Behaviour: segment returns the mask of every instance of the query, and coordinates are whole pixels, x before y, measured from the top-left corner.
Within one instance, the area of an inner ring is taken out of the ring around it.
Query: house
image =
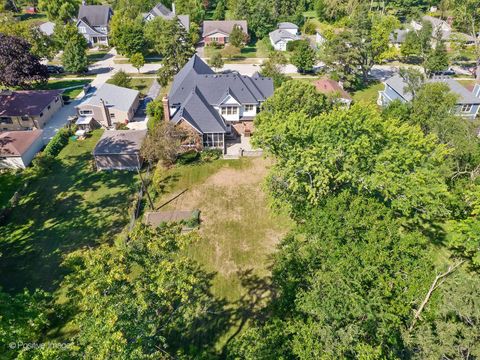
[[[287,22],[279,23],[277,29],[269,33],[270,42],[275,50],[280,51],[286,51],[288,42],[301,39],[298,35],[298,26],[292,23]]]
[[[426,81],[429,82],[442,82],[448,85],[451,91],[458,95],[457,111],[458,115],[463,116],[469,119],[475,119],[478,113],[480,106],[480,85],[476,85],[472,92],[455,80],[447,78],[443,79],[434,78]],[[403,78],[399,75],[395,75],[384,82],[385,87],[384,90],[379,92],[379,96],[377,102],[379,106],[386,106],[394,100],[398,100],[402,102],[410,102],[413,98],[410,92],[405,91],[407,85]]]
[[[389,40],[390,44],[394,45],[397,47],[401,46],[405,41],[410,30],[408,29],[395,29],[389,36]]]
[[[35,156],[43,147],[42,130],[34,130],[32,131],[12,131],[0,133],[0,168],[9,168],[13,169],[26,168],[31,162]]]
[[[273,94],[273,82],[271,78],[262,77],[258,73],[251,77],[235,73],[217,74],[203,61],[195,54],[174,78],[169,94],[163,100],[165,120],[189,130],[191,134],[189,145],[202,148],[219,148],[225,150],[225,137],[247,136],[253,131],[253,121],[263,102]]]
[[[318,47],[322,46],[325,43],[326,39],[321,33],[317,31],[315,35],[315,42],[317,46]]]
[[[132,120],[139,105],[140,94],[139,91],[117,86],[112,84],[105,83],[100,88],[95,91],[91,91],[85,98],[85,100],[76,107],[80,117],[91,117],[99,124],[107,128],[111,127],[116,123],[128,123]]]
[[[202,37],[205,44],[215,43],[223,45],[228,43],[229,37],[231,33],[235,26],[240,26],[244,33],[248,36],[247,20],[226,20],[218,21],[204,21],[203,26],[203,30]]]
[[[103,45],[108,45],[108,41],[109,23],[113,13],[112,9],[108,6],[98,5],[81,5],[79,9],[76,25],[78,30],[85,38],[90,46]]]
[[[313,82],[313,85],[316,87],[317,91],[326,95],[333,98],[337,102],[343,104],[348,107],[350,106],[352,101],[352,97],[347,93],[339,83],[333,80],[329,79],[320,79]]]
[[[156,4],[149,12],[143,15],[144,20],[148,22],[152,20],[157,17],[160,17],[165,20],[172,20],[177,16],[178,20],[186,30],[188,32],[190,28],[190,20],[189,15],[176,15],[175,9],[175,5],[176,4],[172,3],[172,10],[168,9],[166,6],[161,3]]]
[[[452,30],[451,25],[447,22],[438,18],[430,16],[422,16],[422,22],[430,22],[432,25],[432,35],[435,36],[440,31],[442,35],[442,40],[449,40]],[[412,20],[411,25],[414,31],[420,31],[423,27],[422,23],[414,20]]]
[[[54,33],[55,23],[48,21],[49,22],[45,22],[39,25],[39,29],[44,35],[48,36],[52,36]]]
[[[0,93],[0,131],[42,129],[48,121],[63,105],[62,94],[63,90],[32,90],[18,91],[2,90]]]
[[[97,170],[137,170],[141,168],[143,161],[140,155],[140,151],[143,141],[147,134],[147,130],[106,130],[102,135],[95,147],[93,153]]]

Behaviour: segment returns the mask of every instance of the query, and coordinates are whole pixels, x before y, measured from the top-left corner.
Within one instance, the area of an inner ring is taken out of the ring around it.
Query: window
[[[114,119],[115,118],[115,114],[114,113],[110,113],[110,118]]]
[[[217,147],[215,148],[223,147],[224,143],[223,142],[223,134],[219,133],[213,133],[209,134],[204,134],[203,137],[203,143],[204,147]]]
[[[245,105],[245,111],[248,112],[253,111],[254,109],[254,105],[252,105],[248,104],[250,105]]]
[[[12,118],[10,117],[0,117],[0,123],[5,124],[13,124]]]
[[[84,26],[80,26],[79,28],[79,32],[83,34],[86,34],[86,28]]]
[[[42,117],[43,117],[43,112],[41,112],[39,116]]]
[[[91,115],[93,114],[92,110],[81,110],[79,111],[80,115]]]
[[[234,106],[226,106],[221,108],[221,114],[224,115],[234,115],[238,114],[238,107]]]
[[[461,111],[464,113],[470,113],[472,108],[472,105],[470,104],[466,104],[462,105]]]
[[[21,120],[24,121],[29,121],[30,119],[30,117],[28,116],[21,116]]]

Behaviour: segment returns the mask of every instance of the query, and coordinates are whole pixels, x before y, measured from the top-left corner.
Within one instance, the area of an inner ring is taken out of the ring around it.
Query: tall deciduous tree
[[[247,36],[243,31],[242,27],[238,25],[234,25],[229,37],[229,43],[234,46],[238,48],[240,48],[244,47],[247,41]]]
[[[189,35],[181,24],[175,19],[171,21],[166,21],[158,17],[148,23],[145,31],[148,39],[153,45],[156,51],[162,55],[162,66],[158,72],[158,82],[164,87],[173,77],[187,62],[195,52],[195,48],[192,43]]]
[[[66,22],[72,19],[77,15],[79,4],[79,2],[75,0],[39,0],[38,5],[41,10],[45,11],[50,21],[59,21]]]
[[[150,132],[142,147],[141,152],[143,158],[153,164],[161,160],[166,165],[170,165],[174,163],[178,155],[180,154],[182,142],[187,138],[187,133],[179,127],[175,127],[172,123],[163,121],[158,121],[155,127]]]
[[[312,49],[307,41],[301,41],[295,49],[291,58],[291,63],[296,66],[299,72],[303,73],[312,70],[315,64],[315,60],[316,56],[314,49]]]
[[[78,33],[68,40],[65,46],[64,51],[62,57],[62,63],[66,71],[73,72],[83,72],[87,70],[88,66],[88,61],[86,53],[87,47],[87,43],[84,37]]]
[[[125,13],[125,11],[118,11],[113,16],[110,25],[110,40],[120,54],[128,56],[131,56],[136,53],[144,53],[146,46],[143,25],[141,21],[129,18]]]
[[[12,36],[5,35],[0,33],[0,84],[7,87],[27,87],[34,83],[47,82],[48,76],[47,67],[41,64],[38,57],[30,53],[31,49],[31,45],[24,39]]]

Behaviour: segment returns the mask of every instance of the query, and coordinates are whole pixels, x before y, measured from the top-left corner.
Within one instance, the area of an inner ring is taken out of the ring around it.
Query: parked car
[[[456,73],[452,68],[448,68],[448,69],[441,71],[435,72],[434,75],[448,76],[452,76],[456,75]]]
[[[60,74],[64,72],[64,68],[60,66],[51,65],[47,65],[47,67],[48,73],[53,74]]]

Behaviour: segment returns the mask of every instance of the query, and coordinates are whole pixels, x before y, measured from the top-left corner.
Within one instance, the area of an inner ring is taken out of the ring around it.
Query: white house
[[[30,131],[12,131],[0,133],[0,168],[5,168],[20,169],[25,168],[28,166],[35,156],[43,147],[42,130],[32,130]]]
[[[277,29],[269,33],[270,41],[275,50],[280,51],[286,51],[288,42],[301,39],[298,35],[298,26],[292,23],[287,22],[279,23]]]

